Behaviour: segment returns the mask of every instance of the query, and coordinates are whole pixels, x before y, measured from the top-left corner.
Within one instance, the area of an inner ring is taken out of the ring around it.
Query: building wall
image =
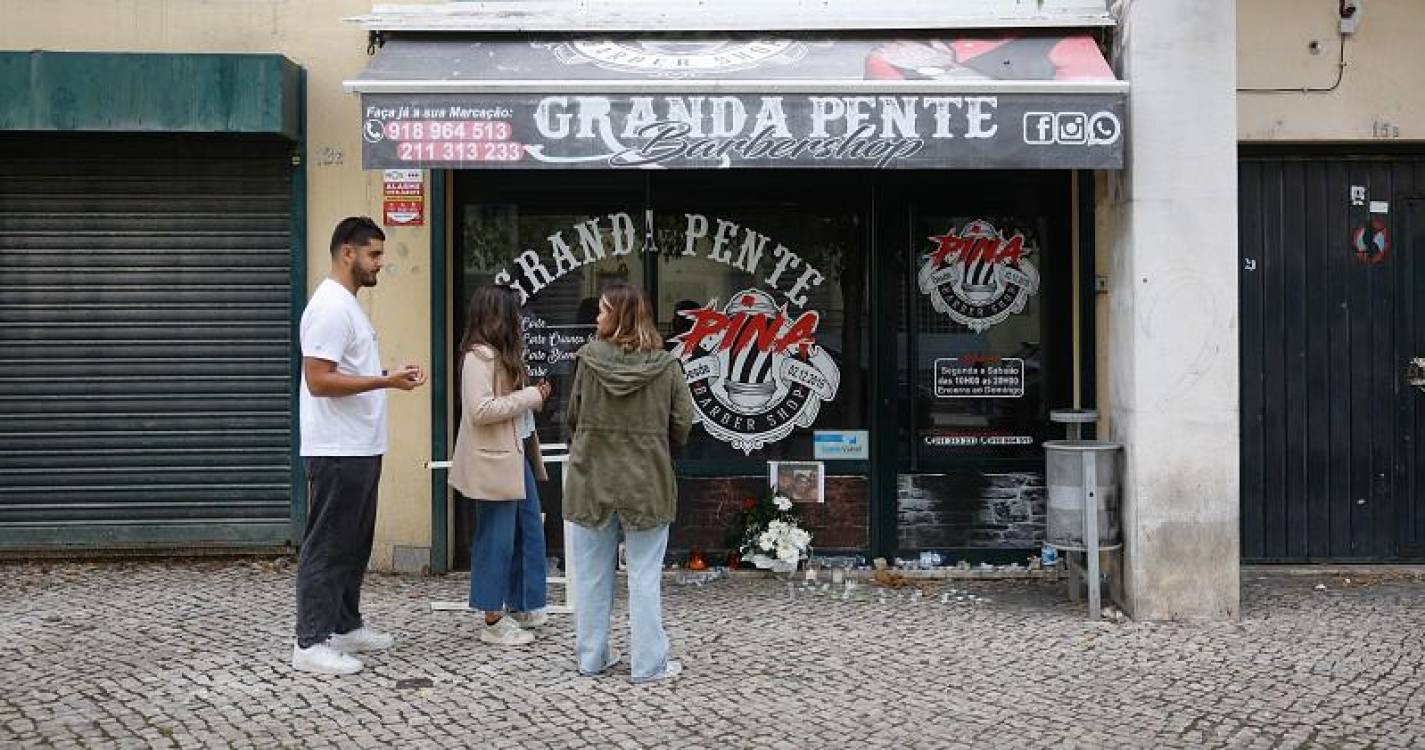
[[[1110,438],[1125,445],[1122,504],[1125,605],[1136,619],[1235,619],[1239,612],[1239,413],[1235,97],[1235,17],[1216,13],[1197,0],[1141,0],[1124,4],[1114,61],[1120,75],[1131,81],[1126,169],[1109,177],[1109,382]]]
[[[1153,500],[1151,506],[1129,501],[1126,529],[1139,528],[1145,540],[1188,523],[1207,530],[1209,550],[1235,558],[1235,537],[1225,529],[1236,524],[1216,501],[1159,516],[1178,496],[1235,496],[1236,468],[1171,458],[1184,453],[1172,431],[1142,422],[1141,415],[1160,416],[1166,408],[1209,403],[1213,419],[1197,427],[1211,446],[1235,437],[1234,359],[1216,351],[1210,366],[1189,362],[1191,373],[1138,371],[1156,343],[1130,316],[1139,283],[1178,275],[1171,265],[1203,260],[1192,248],[1170,249],[1194,236],[1174,200],[1189,173],[1208,163],[1184,157],[1169,165],[1144,162],[1181,149],[1174,133],[1153,136],[1154,123],[1176,120],[1178,134],[1234,116],[1243,141],[1418,139],[1425,136],[1425,98],[1406,96],[1425,74],[1418,34],[1425,6],[1410,0],[1369,0],[1359,32],[1346,42],[1347,68],[1340,87],[1330,94],[1241,94],[1237,114],[1226,96],[1225,111],[1205,111],[1192,123],[1184,123],[1182,102],[1216,81],[1210,76],[1190,89],[1177,85],[1191,76],[1172,66],[1192,57],[1167,55],[1165,66],[1152,63],[1159,49],[1212,45],[1212,37],[1240,24],[1236,79],[1241,87],[1329,86],[1335,78],[1336,0],[1241,0],[1236,19],[1198,20],[1168,37],[1155,24],[1206,15],[1199,6],[1153,12],[1153,22],[1127,22],[1119,34],[1133,54],[1121,72],[1134,81],[1135,120],[1129,180],[1102,179],[1101,235],[1115,238],[1099,244],[1112,291],[1098,339],[1099,379],[1105,423],[1123,438],[1163,437],[1174,445],[1143,444],[1163,466],[1130,468],[1130,490]],[[370,10],[369,0],[46,0],[0,0],[0,48],[156,52],[276,52],[287,56],[307,70],[308,141],[306,154],[309,288],[326,273],[329,230],[342,215],[380,211],[380,175],[360,170],[359,101],[341,91],[340,82],[361,70],[367,58],[365,33],[340,19]],[[396,546],[428,547],[430,540],[429,477],[422,463],[430,456],[428,391],[390,396],[391,449],[385,465],[374,566],[388,569]],[[392,229],[388,243],[390,262],[379,287],[362,295],[378,329],[387,363],[429,362],[428,229]],[[1150,616],[1235,615],[1236,569],[1226,570],[1216,597],[1200,610],[1167,592],[1196,587],[1190,582],[1148,583],[1150,568],[1173,563],[1171,551],[1135,547],[1129,554],[1154,558],[1129,575],[1143,582],[1142,612]],[[1221,189],[1230,169],[1192,192],[1195,205],[1233,203],[1232,191]],[[1235,297],[1220,307],[1228,324],[1212,334],[1224,340],[1235,336]],[[1138,242],[1157,250],[1126,263],[1124,247]],[[1221,468],[1226,472],[1205,485],[1191,478]],[[1164,392],[1143,379],[1162,383],[1193,386]],[[1230,211],[1199,226],[1230,225]],[[1225,241],[1219,248],[1235,261],[1235,244]],[[1128,8],[1150,8],[1157,3],[1125,3]],[[1321,42],[1316,55],[1308,47],[1312,39]]]
[[[1241,142],[1345,141],[1356,144],[1387,143],[1425,139],[1425,43],[1425,4],[1415,0],[1364,0],[1356,33],[1344,37],[1345,68],[1336,84],[1343,36],[1339,32],[1339,0],[1240,0],[1237,4],[1238,38],[1237,48],[1238,132]],[[1263,93],[1252,88],[1330,88],[1335,90],[1315,92]]]
[[[246,0],[239,2],[200,0],[0,0],[0,49],[76,51],[280,53],[307,70],[307,205],[308,287],[313,287],[327,274],[330,233],[339,218],[356,213],[380,217],[381,173],[360,170],[359,98],[342,93],[341,81],[359,73],[366,63],[366,34],[360,27],[340,20],[371,10],[369,0]],[[389,569],[394,546],[430,546],[429,476],[424,465],[430,454],[430,393],[425,389],[411,393],[392,392],[389,399],[390,449],[384,464],[373,566]],[[379,286],[360,295],[381,337],[382,356],[389,365],[407,361],[429,363],[429,227],[388,229],[387,262]]]

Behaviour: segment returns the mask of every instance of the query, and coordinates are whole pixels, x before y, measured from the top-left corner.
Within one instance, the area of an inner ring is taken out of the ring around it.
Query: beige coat
[[[517,417],[525,410],[541,408],[542,400],[538,389],[533,385],[514,392],[498,378],[494,350],[479,346],[463,356],[460,378],[462,409],[460,424],[448,480],[449,484],[467,498],[483,500],[520,500],[525,498],[524,465],[527,455],[536,480],[548,480],[541,458],[537,434],[524,441],[517,439]]]

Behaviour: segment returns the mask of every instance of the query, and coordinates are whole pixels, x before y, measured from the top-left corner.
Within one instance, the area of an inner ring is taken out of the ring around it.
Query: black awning
[[[851,35],[838,36],[497,38],[442,35],[396,37],[378,52],[360,78],[345,82],[346,90],[362,94],[364,167],[498,168],[763,167],[1120,169],[1127,83],[1117,80],[1089,34],[1018,34],[989,36],[916,35],[890,39]]]

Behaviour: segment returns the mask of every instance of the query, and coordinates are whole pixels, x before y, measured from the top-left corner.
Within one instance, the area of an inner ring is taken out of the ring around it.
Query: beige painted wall
[[[343,216],[364,213],[380,218],[381,173],[360,170],[359,101],[341,91],[341,81],[360,72],[367,61],[365,31],[340,19],[370,11],[370,0],[0,0],[0,49],[80,51],[281,53],[307,70],[308,141],[306,153],[309,290],[327,274],[330,231]],[[390,393],[390,447],[384,466],[373,567],[389,569],[394,545],[430,545],[429,473],[423,466],[430,453],[430,392],[424,389],[411,393]],[[388,264],[377,287],[360,294],[381,338],[382,355],[387,364],[430,361],[429,229],[388,229]]]
[[[1327,93],[1256,93],[1240,90],[1238,98],[1238,134],[1242,142],[1309,141],[1386,142],[1425,140],[1425,3],[1418,0],[1364,0],[1358,32],[1345,38],[1346,67],[1337,90]],[[1341,40],[1337,0],[1238,0],[1238,88],[1327,88],[1336,81]],[[1312,54],[1309,44],[1319,42],[1319,53]]]

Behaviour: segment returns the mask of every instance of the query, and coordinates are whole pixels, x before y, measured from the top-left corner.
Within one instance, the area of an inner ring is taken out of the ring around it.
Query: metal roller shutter
[[[0,548],[263,545],[287,542],[291,529],[290,264],[290,143],[276,139],[169,136],[130,138],[89,136],[0,137],[0,439]]]

